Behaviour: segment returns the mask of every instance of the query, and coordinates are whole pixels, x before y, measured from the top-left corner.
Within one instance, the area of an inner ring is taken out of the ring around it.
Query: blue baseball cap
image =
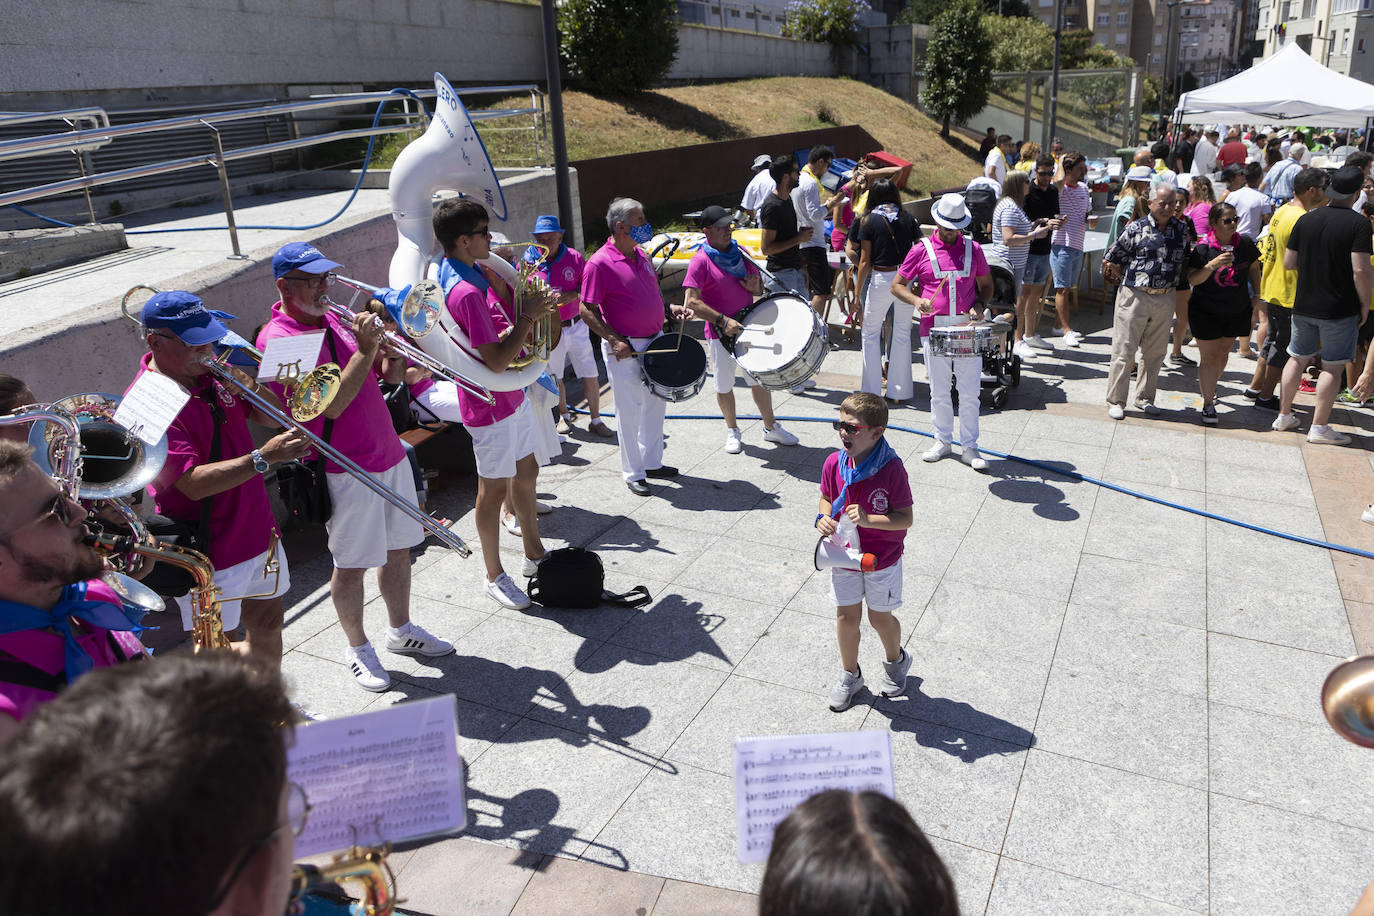
[[[237,317],[221,311],[207,309],[200,298],[186,291],[173,290],[157,293],[146,302],[142,310],[140,320],[146,330],[166,329],[171,331],[184,343],[190,346],[198,346],[219,341],[231,332],[220,320],[229,320]]]
[[[340,264],[327,259],[310,243],[291,243],[280,248],[273,256],[273,268],[274,278],[279,279],[294,269],[310,274],[318,275],[340,268]]]
[[[533,234],[537,234],[549,232],[564,232],[556,215],[547,214],[538,216],[533,230]]]

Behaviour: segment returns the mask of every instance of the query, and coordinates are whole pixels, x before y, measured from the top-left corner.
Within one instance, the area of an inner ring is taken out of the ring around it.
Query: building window
[[[1130,15],[1128,12],[1119,12],[1117,15],[1117,25],[1120,27],[1128,26]]]
[[[1152,64],[1156,66],[1160,65],[1161,61],[1161,55],[1158,53],[1154,53],[1152,56]],[[1361,38],[1361,44],[1364,42]]]
[[[1350,34],[1349,30],[1346,30],[1343,35],[1341,50],[1341,54],[1349,54],[1350,38]]]
[[[1157,47],[1161,45],[1163,40],[1163,36],[1159,33],[1157,31],[1154,35],[1154,40],[1153,44]]]
[[[1100,27],[1109,25],[1110,21],[1110,14],[1098,14],[1096,17],[1096,25]]]
[[[1115,43],[1119,46],[1123,46],[1127,44],[1128,40],[1128,33],[1117,32],[1115,38]]]
[[[1365,51],[1365,38],[1361,37],[1356,40],[1356,53],[1363,54]]]

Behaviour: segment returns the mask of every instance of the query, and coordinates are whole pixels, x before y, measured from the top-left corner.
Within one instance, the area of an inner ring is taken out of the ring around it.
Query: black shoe
[[[627,481],[627,486],[630,491],[636,495],[641,496],[647,496],[651,495],[651,488],[642,480]]]
[[[1243,398],[1244,397],[1251,400],[1257,400],[1260,396],[1260,392],[1254,389],[1248,387],[1242,391]]]
[[[664,465],[657,468],[645,470],[646,477],[657,479],[671,479],[676,478],[679,474],[678,468]]]
[[[1280,399],[1277,395],[1267,398],[1255,398],[1254,402],[1254,406],[1262,409],[1278,412],[1280,408]]]

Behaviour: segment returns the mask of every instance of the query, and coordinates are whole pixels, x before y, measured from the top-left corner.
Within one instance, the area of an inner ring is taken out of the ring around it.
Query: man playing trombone
[[[342,376],[331,402],[319,417],[302,424],[394,494],[413,503],[416,495],[411,471],[380,391],[376,369],[383,328],[369,312],[359,312],[350,326],[330,312],[327,294],[332,271],[340,266],[306,243],[293,243],[282,247],[273,256],[273,273],[280,298],[257,340],[261,350],[274,338],[324,331],[318,360],[342,366]],[[363,586],[366,569],[377,568],[379,588],[390,622],[385,645],[390,652],[431,657],[452,653],[452,643],[434,636],[410,620],[409,604],[411,575],[410,549],[423,541],[425,532],[417,522],[327,459],[325,467],[332,512],[326,525],[334,569],[330,584],[331,596],[347,641],[344,661],[361,687],[376,692],[388,690],[392,681],[369,641],[363,625]]]
[[[272,464],[300,458],[310,447],[298,430],[283,432],[256,449],[247,421],[267,427],[279,425],[217,380],[204,365],[228,330],[221,321],[235,316],[206,309],[201,299],[186,291],[160,291],[145,303],[140,318],[148,348],[134,383],[146,372],[165,375],[192,395],[167,430],[168,457],[149,489],[158,513],[183,522],[198,533],[200,545],[215,566],[215,582],[224,597],[219,607],[225,632],[238,628],[241,619],[247,635],[243,645],[251,656],[278,668],[282,656],[283,597],[291,583],[285,553],[279,546],[276,527],[263,476]],[[238,370],[232,370],[241,383],[280,408],[275,395]],[[187,595],[178,598],[184,630],[192,629],[192,601]],[[268,563],[276,558],[275,572],[268,573]]]

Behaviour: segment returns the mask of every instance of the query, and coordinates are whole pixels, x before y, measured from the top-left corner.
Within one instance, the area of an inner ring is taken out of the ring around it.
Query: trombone
[[[335,274],[331,275],[333,280],[358,292],[368,294],[383,304],[405,336],[386,330],[383,319],[374,312],[373,319],[376,326],[383,330],[384,339],[408,361],[425,369],[434,375],[450,381],[489,404],[495,404],[495,399],[490,390],[461,374],[411,343],[405,338],[418,339],[430,333],[438,323],[439,310],[444,307],[442,291],[434,281],[422,280],[404,290],[404,298],[394,310],[385,304],[391,289],[373,286]],[[332,313],[351,324],[356,314],[352,309],[336,302],[326,296],[324,300]]]

